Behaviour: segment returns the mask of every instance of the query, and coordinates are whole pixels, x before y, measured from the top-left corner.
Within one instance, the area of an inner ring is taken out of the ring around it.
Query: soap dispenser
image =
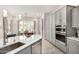
[[[78,34],[76,30],[75,37],[79,38],[78,37]]]
[[[76,28],[75,27],[76,32],[75,30],[75,37],[78,38],[78,32]]]

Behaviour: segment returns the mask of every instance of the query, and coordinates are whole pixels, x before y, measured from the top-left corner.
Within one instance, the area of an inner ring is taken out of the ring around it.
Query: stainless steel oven
[[[66,28],[61,26],[62,25],[58,25],[57,27],[56,25],[56,39],[62,42],[67,42],[65,41],[66,33]]]
[[[65,35],[59,34],[56,33],[56,39],[60,41],[65,43],[66,42],[65,39]]]
[[[62,27],[61,25],[57,25],[56,28],[56,46],[64,52],[66,52],[66,27]]]

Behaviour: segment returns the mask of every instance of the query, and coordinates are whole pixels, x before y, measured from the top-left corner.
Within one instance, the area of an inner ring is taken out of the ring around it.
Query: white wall
[[[43,25],[44,15],[43,15],[39,18],[37,18],[35,22],[36,22],[36,26],[35,24],[36,28],[35,30],[36,34],[40,34],[43,38]]]
[[[18,29],[19,31],[18,26],[18,21],[15,17],[12,21],[11,25],[13,26],[11,26],[12,34],[18,34]]]

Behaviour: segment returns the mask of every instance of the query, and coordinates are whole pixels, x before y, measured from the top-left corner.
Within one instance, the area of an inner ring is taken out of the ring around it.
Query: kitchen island
[[[6,47],[12,44],[19,42],[23,43],[25,44],[21,46],[8,52],[9,53],[4,53],[7,54],[32,54],[32,45],[34,45],[36,43],[40,42],[40,54],[42,51],[42,37],[39,35],[32,35],[31,37],[23,39],[24,40],[21,39],[13,43],[5,45],[1,47],[0,48]],[[19,37],[20,37],[20,36],[19,35]]]

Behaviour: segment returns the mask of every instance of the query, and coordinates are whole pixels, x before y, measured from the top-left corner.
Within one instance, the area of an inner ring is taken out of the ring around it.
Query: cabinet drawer
[[[56,40],[56,46],[64,52],[66,52],[66,48],[65,44],[64,44],[58,40]]]

